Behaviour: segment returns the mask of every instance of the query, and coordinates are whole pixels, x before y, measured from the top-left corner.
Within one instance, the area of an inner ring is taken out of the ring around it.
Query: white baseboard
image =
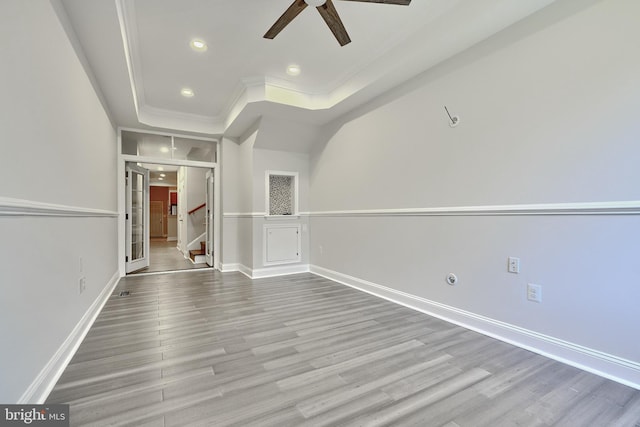
[[[253,269],[251,277],[254,279],[271,277],[303,273],[310,271],[308,264],[295,264],[297,265],[276,266],[268,267],[257,269]]]
[[[177,241],[177,237],[167,237],[167,241]]]
[[[220,271],[223,273],[240,271],[240,264],[236,263],[221,263],[220,266]]]
[[[430,315],[497,339],[534,352],[561,362],[612,380],[640,390],[640,363],[625,359],[609,354],[493,319],[393,289],[374,283],[311,264],[309,272],[329,279],[368,293]]]
[[[116,286],[120,278],[119,272],[116,272],[77,324],[71,333],[16,403],[21,404],[43,404],[51,391],[73,357],[84,338]]]
[[[238,271],[240,272],[249,278],[253,278],[252,275],[252,269],[242,264],[238,264]]]
[[[301,264],[282,266],[267,267],[258,269],[252,269],[240,263],[228,263],[226,264],[221,264],[222,272],[240,272],[252,279],[257,279],[261,278],[274,277],[309,272],[309,264]]]

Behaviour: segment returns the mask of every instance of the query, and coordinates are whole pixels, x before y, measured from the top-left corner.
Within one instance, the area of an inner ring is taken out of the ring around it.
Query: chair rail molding
[[[640,201],[608,201],[603,202],[553,203],[529,204],[495,205],[471,206],[434,207],[418,208],[382,209],[350,210],[318,211],[307,213],[312,217],[341,217],[364,216],[479,216],[483,215],[492,216],[504,215],[508,216],[517,215],[634,215],[640,214]]]
[[[117,218],[119,214],[115,211],[65,205],[19,199],[0,197],[0,217],[5,216],[37,216],[60,217],[104,217]]]

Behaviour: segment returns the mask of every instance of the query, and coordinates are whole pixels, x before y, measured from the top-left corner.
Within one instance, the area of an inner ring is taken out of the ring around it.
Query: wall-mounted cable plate
[[[458,279],[456,275],[452,273],[449,273],[446,277],[446,281],[448,284],[453,286],[454,285],[457,283]]]

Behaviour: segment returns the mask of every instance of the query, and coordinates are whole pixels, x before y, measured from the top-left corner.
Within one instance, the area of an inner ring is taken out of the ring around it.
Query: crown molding
[[[133,2],[125,0],[115,0],[136,113],[139,121],[149,126],[210,134],[225,134],[234,126],[234,132],[241,132],[241,128],[265,111],[265,103],[285,105],[307,111],[331,110],[338,108],[342,111],[364,103],[413,78],[440,63],[468,49],[480,41],[487,39],[525,17],[547,6],[556,0],[542,0],[531,5],[509,4],[499,9],[489,26],[455,28],[459,35],[452,43],[449,36],[451,28],[456,22],[455,6],[448,2],[432,12],[430,21],[404,28],[379,48],[375,56],[353,66],[339,77],[321,86],[308,90],[292,82],[267,76],[245,78],[239,81],[226,104],[217,115],[205,116],[158,108],[148,104],[145,95],[135,9]],[[480,12],[484,6],[473,5],[468,13]],[[424,40],[430,40],[434,42],[425,46]]]

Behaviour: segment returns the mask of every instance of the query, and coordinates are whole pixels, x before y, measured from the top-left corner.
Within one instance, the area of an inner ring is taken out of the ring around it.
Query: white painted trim
[[[220,267],[220,271],[223,273],[234,272],[238,272],[240,269],[240,264],[238,263],[221,263]]]
[[[161,131],[157,131],[149,129],[136,128],[128,127],[119,127],[117,131],[125,131],[148,134],[171,137],[184,138],[192,140],[197,140],[213,142],[220,143],[220,139],[216,138],[197,136],[185,135],[185,134]]]
[[[248,212],[244,213],[223,213],[224,218],[253,218],[266,217],[266,213],[264,212]]]
[[[251,279],[257,279],[271,277],[290,275],[293,274],[306,273],[310,271],[310,268],[308,264],[298,264],[296,265],[292,265],[272,267],[268,267],[257,269],[252,269]]]
[[[238,271],[240,272],[249,278],[252,279],[252,269],[242,264],[238,264]]]
[[[318,266],[310,265],[310,272],[326,278],[435,317],[534,352],[561,362],[612,380],[640,390],[640,363],[622,358],[593,349],[493,319],[393,289],[374,283],[341,273]]]
[[[270,221],[279,221],[294,220],[298,220],[301,216],[297,214],[295,215],[266,215],[264,216],[265,220]]]
[[[118,218],[118,212],[113,211],[55,204],[19,199],[0,197],[0,216],[43,216],[66,217],[101,217]]]
[[[272,216],[269,214],[270,210],[270,176],[288,176],[293,178],[294,189],[293,190],[293,210],[292,215],[298,215],[299,207],[299,172],[286,171],[266,170],[265,173],[265,216]]]
[[[263,218],[267,220],[280,220],[297,219],[304,216],[308,216],[312,215],[308,212],[301,212],[297,214],[293,215],[268,215],[264,212],[230,212],[226,213],[222,213],[224,218]]]
[[[201,168],[208,169],[212,169],[217,167],[217,163],[213,162],[208,162],[188,160],[172,159],[165,159],[153,157],[141,156],[125,154],[120,155],[125,162],[163,165],[180,166]]]
[[[178,129],[185,131],[213,134],[219,134],[224,133],[224,123],[221,118],[187,114],[182,112],[159,109],[148,105],[145,98],[144,83],[142,76],[142,68],[139,51],[137,20],[135,8],[131,3],[124,0],[116,0],[116,7],[128,73],[130,86],[132,91],[135,110],[139,122],[159,128]]]
[[[127,277],[133,277],[148,276],[168,274],[189,273],[193,273],[207,271],[213,271],[216,269],[213,267],[201,267],[199,268],[188,269],[178,270],[173,270],[153,272],[137,273],[127,275]]]
[[[227,264],[222,264],[222,273],[235,272],[239,272],[251,279],[256,279],[281,276],[303,273],[308,273],[311,267],[307,264],[302,264],[283,266],[262,268],[260,269],[252,269],[239,263],[231,263]]]
[[[27,389],[19,399],[17,404],[43,404],[51,391],[73,357],[100,312],[118,283],[120,278],[119,272],[115,272],[102,291],[91,305],[83,316],[63,343]]]
[[[125,171],[127,161],[136,163],[167,164],[177,166],[196,167],[215,170],[216,178],[216,194],[220,194],[219,164],[215,163],[181,160],[174,160],[143,157],[122,154],[122,131],[130,131],[175,137],[182,137],[201,140],[211,141],[216,143],[216,160],[219,160],[219,139],[196,137],[181,134],[150,131],[132,128],[118,128],[117,136],[118,140],[117,189],[118,211],[121,216],[118,226],[118,264],[120,273],[122,276],[126,275],[125,259],[126,255],[126,237],[125,222],[126,198]],[[214,234],[214,249],[220,247],[220,237],[221,233]],[[216,222],[221,220],[222,216],[220,213],[220,203],[214,209],[214,218],[219,218]],[[214,258],[217,258],[219,250],[214,252]],[[187,253],[183,253],[184,258],[189,258]]]
[[[455,216],[504,215],[635,215],[640,214],[640,201],[612,201],[606,202],[558,203],[534,204],[497,205],[475,206],[463,206],[393,209],[349,210],[325,211],[310,212],[309,216],[316,217],[387,216]]]

